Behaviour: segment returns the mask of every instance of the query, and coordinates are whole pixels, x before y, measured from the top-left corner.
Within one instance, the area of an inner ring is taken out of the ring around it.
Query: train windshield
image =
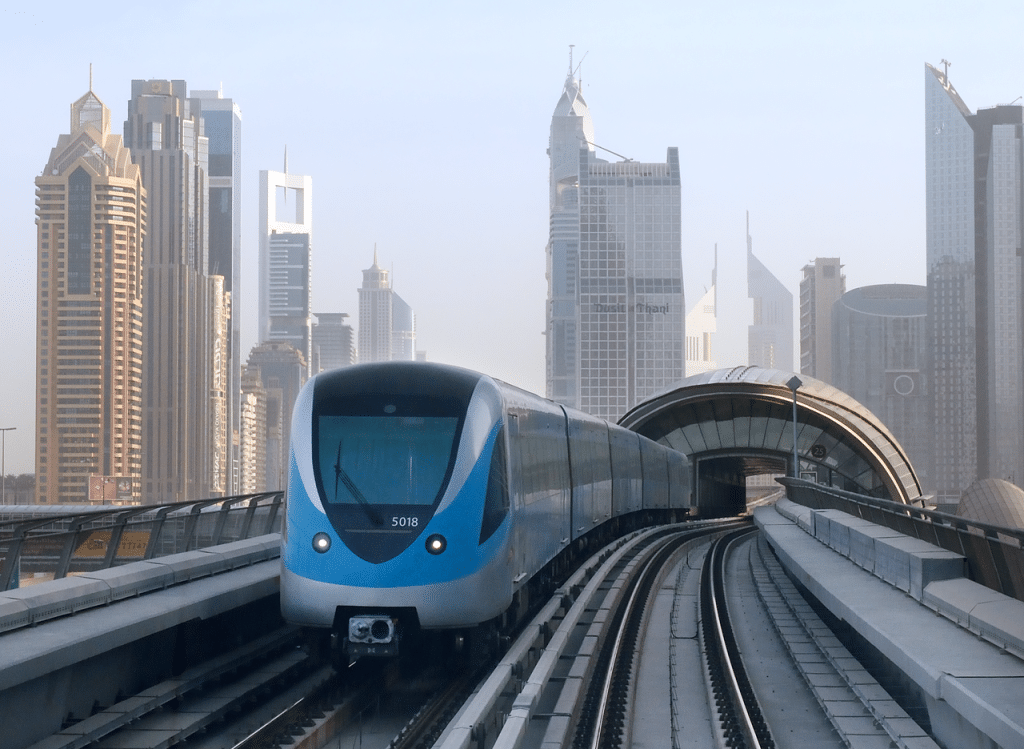
[[[379,505],[433,505],[446,479],[459,421],[456,416],[356,416],[323,414],[318,419],[318,464],[324,497],[329,504],[371,507]]]

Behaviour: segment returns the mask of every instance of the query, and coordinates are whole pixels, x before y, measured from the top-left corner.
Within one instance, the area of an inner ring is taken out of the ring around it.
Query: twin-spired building
[[[261,343],[283,342],[289,344],[302,354],[308,369],[312,358],[311,277],[313,210],[312,177],[288,173],[286,155],[283,173],[262,169],[259,174],[260,217],[259,280],[259,339]]]
[[[550,230],[547,251],[548,298],[546,311],[547,397],[614,422],[633,406],[685,378],[685,310],[682,278],[679,149],[669,147],[665,163],[642,163],[628,160],[610,163],[596,157],[592,119],[571,66],[552,119],[548,153],[550,157]]]

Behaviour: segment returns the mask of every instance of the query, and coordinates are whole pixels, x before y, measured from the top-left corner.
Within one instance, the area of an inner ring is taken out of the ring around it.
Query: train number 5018
[[[418,527],[419,520],[418,517],[406,517],[392,516],[391,521],[392,527],[409,528],[413,528]]]

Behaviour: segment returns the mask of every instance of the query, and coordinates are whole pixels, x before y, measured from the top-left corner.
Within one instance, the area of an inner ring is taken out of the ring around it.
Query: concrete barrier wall
[[[783,499],[773,507],[756,508],[754,519],[790,576],[836,618],[850,627],[877,652],[878,668],[900,672],[927,712],[932,736],[944,746],[1024,747],[1024,702],[1021,697],[1024,680],[1024,603],[967,579],[963,557],[835,510],[812,510]]]

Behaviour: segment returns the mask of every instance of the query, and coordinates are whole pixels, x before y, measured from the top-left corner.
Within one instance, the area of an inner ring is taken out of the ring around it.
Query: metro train
[[[337,657],[398,656],[401,642],[430,630],[449,630],[459,637],[492,638],[510,630],[542,593],[549,593],[589,547],[640,525],[683,520],[692,508],[687,457],[632,432],[469,370],[424,362],[390,362],[357,365],[316,375],[301,390],[293,411],[280,584],[282,613],[287,622],[331,633]]]

